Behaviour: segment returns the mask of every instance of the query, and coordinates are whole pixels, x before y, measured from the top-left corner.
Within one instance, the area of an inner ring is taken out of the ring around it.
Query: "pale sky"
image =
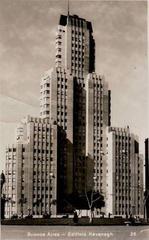
[[[4,168],[5,154],[5,146],[14,142],[14,135],[15,127],[23,117],[29,114],[33,116],[39,116],[40,79],[43,73],[54,65],[55,57],[55,36],[60,14],[67,14],[67,0],[0,0],[0,93],[0,144],[1,142],[0,154],[1,168]],[[96,72],[105,76],[106,81],[108,81],[112,94],[112,126],[121,127],[130,126],[131,132],[139,136],[140,142],[141,152],[144,153],[144,139],[149,136],[149,128],[147,125],[149,121],[148,113],[149,105],[149,97],[147,73],[147,5],[146,1],[102,1],[70,0],[70,13],[75,14],[92,22],[93,28],[93,32],[96,43]]]

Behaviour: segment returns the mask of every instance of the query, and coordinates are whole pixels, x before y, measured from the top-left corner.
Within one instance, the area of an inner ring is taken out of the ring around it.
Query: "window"
[[[61,58],[61,55],[59,54],[56,55],[57,58]]]

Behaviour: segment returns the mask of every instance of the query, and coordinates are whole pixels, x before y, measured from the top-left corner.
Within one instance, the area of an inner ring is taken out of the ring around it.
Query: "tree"
[[[100,191],[92,191],[93,190],[86,192],[86,190],[84,196],[83,194],[83,199],[85,203],[86,201],[87,209],[91,210],[90,211],[90,223],[92,223],[93,217],[93,213],[94,209],[100,209],[105,206],[104,197],[98,192]]]
[[[81,194],[75,193],[73,193],[68,196],[67,195],[67,200],[74,208],[75,209],[83,209],[90,210],[90,216],[89,220],[91,224],[92,223],[93,217],[93,212],[95,208],[98,209],[96,208],[100,209],[105,206],[104,198],[103,195],[100,194],[99,191],[95,191],[91,190],[92,191],[85,192]]]

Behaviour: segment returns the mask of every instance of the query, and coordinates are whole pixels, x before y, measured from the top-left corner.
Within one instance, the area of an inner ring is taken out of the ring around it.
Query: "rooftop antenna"
[[[67,8],[68,11],[67,14],[69,17],[69,0],[68,0],[67,5],[68,10]]]

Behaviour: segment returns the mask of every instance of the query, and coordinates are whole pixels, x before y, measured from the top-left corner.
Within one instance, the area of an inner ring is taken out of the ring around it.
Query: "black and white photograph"
[[[149,240],[149,92],[148,69],[149,51],[148,47],[149,37],[148,15],[149,7],[147,0],[0,0],[0,169],[1,191],[1,240],[8,240],[106,240]]]

